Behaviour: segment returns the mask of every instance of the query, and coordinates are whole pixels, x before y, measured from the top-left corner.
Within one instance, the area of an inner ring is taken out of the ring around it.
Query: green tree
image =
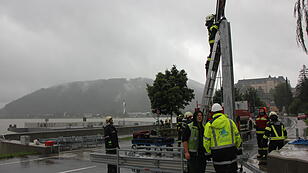
[[[296,87],[296,94],[294,99],[289,108],[289,111],[294,114],[299,113],[307,113],[308,111],[308,80],[305,69],[304,71],[301,71],[299,77],[299,81]]]
[[[292,103],[289,105],[288,110],[289,112],[293,114],[297,114],[299,111],[301,103],[301,100],[298,98],[294,98],[296,99],[293,99]]]
[[[217,103],[222,104],[223,100],[223,94],[221,89],[217,90],[216,90],[213,97],[213,103]]]
[[[306,0],[296,0],[296,2],[294,6],[294,15],[297,21],[296,22],[296,37],[298,45],[301,46],[305,53],[308,53],[304,38],[305,38],[303,28],[305,28],[305,31],[308,36],[308,10],[307,5],[308,1]]]
[[[213,98],[213,103],[217,103],[222,104],[223,100],[223,94],[221,89],[217,90],[216,90],[214,95]],[[234,89],[235,97],[235,101],[243,101],[243,95],[241,94],[239,89],[235,88]]]
[[[286,83],[282,83],[277,85],[273,91],[273,95],[276,106],[281,110],[282,110],[284,106],[288,112],[288,108],[291,103],[293,98],[292,97],[291,87],[287,81],[286,79]]]
[[[308,78],[304,76],[302,80],[300,80],[298,86],[297,84],[296,89],[298,96],[298,97],[302,102],[306,102],[307,104],[308,100]]]
[[[194,97],[193,90],[187,87],[187,80],[188,82],[187,74],[184,70],[178,71],[174,64],[170,71],[166,70],[164,74],[160,72],[156,75],[156,79],[154,81],[153,85],[147,84],[147,88],[148,96],[150,100],[152,109],[158,109],[161,113],[166,115],[170,115],[172,121],[172,114],[181,114],[180,109],[184,109]]]
[[[235,89],[235,101],[244,101],[243,95],[240,91],[240,89],[236,88]]]
[[[243,99],[248,101],[249,105],[249,106],[254,108],[255,107],[265,106],[265,103],[261,101],[261,100],[257,93],[257,90],[253,88],[248,88],[243,95]]]

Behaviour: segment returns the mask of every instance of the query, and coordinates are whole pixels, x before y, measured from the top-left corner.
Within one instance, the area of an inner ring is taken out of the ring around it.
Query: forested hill
[[[53,86],[49,88],[43,88],[18,99],[7,104],[4,108],[0,110],[0,115],[8,115],[13,118],[21,118],[25,115],[53,114],[59,116],[64,115],[64,113],[71,115],[83,115],[84,113],[101,114],[123,114],[123,100],[125,100],[127,112],[150,112],[150,102],[147,95],[146,88],[146,83],[150,84],[154,83],[152,79],[144,78],[124,79],[126,78],[114,78],[112,79],[105,79],[90,81],[83,81],[75,82]],[[188,86],[195,90],[195,94],[200,104],[200,100],[203,89],[203,84],[197,82],[189,79]],[[195,107],[195,99],[188,108],[189,109]]]

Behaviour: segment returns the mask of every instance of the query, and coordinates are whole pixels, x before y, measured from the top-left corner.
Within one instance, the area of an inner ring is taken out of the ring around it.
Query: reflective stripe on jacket
[[[188,143],[188,148],[190,152],[197,152],[198,146],[199,141],[198,143],[198,141],[199,131],[197,126],[194,126],[194,124],[192,121],[189,125],[188,123],[188,126],[190,130],[191,133],[190,136]]]
[[[268,116],[266,115],[259,115],[256,119],[256,133],[259,134],[263,134],[267,125],[268,121]]]
[[[221,113],[217,113],[213,115],[213,120],[209,121],[205,126],[203,143],[207,153],[211,153],[211,150],[221,149],[223,148],[234,147],[239,148],[241,144],[242,141],[238,130],[234,122],[225,115]]]
[[[218,24],[212,24],[212,25],[208,27],[209,42],[210,44],[214,44],[215,40],[215,36],[217,32],[219,27]]]
[[[269,123],[267,127],[265,128],[265,132],[263,137],[264,139],[277,140],[283,140],[287,138],[287,132],[284,126],[281,122],[275,122],[273,123]]]

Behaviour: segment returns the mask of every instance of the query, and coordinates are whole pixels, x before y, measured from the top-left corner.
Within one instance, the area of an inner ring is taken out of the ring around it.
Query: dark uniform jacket
[[[212,44],[213,45],[215,41],[215,37],[219,27],[219,24],[213,23],[211,24],[208,26],[207,26],[209,38],[209,42],[212,48]]]
[[[105,126],[104,129],[105,145],[106,148],[110,149],[115,148],[113,149],[118,148],[119,148],[118,137],[116,128],[111,124],[109,124]]]
[[[287,138],[287,132],[285,127],[284,124],[279,121],[273,122],[271,120],[271,123],[270,121],[265,129],[265,132],[263,137],[264,139],[277,140],[283,140]]]

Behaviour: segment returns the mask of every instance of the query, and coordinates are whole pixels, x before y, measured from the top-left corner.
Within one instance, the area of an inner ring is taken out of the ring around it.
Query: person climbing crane
[[[206,17],[206,21],[205,25],[207,28],[209,37],[210,53],[207,59],[205,67],[206,69],[206,74],[208,74],[209,65],[211,60],[212,60],[213,47],[215,42],[215,38],[216,34],[219,29],[219,25],[221,21],[221,20],[225,19],[225,8],[226,0],[217,0],[216,10],[216,14],[211,14]],[[214,59],[216,56],[220,56],[220,44],[218,44]],[[213,62],[217,65],[212,66],[215,68],[217,68],[219,62]],[[215,70],[214,68],[213,70]]]
[[[206,21],[205,26],[206,26],[208,31],[208,35],[209,39],[208,39],[210,47],[210,53],[208,57],[207,58],[206,64],[205,66],[206,70],[206,74],[208,73],[209,65],[211,60],[213,48],[215,41],[215,37],[217,32],[219,28],[219,24],[217,23],[215,23],[215,15],[213,14],[211,14],[206,17]],[[217,53],[216,56],[218,53],[217,51]]]

